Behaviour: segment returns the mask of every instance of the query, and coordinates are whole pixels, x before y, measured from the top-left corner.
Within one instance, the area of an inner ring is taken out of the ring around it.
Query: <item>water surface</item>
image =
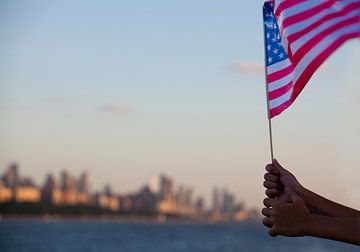
[[[89,221],[90,222],[74,221],[44,222],[40,220],[2,220],[0,224],[0,251],[4,252],[41,251],[49,251],[53,252],[60,251],[98,251],[151,252],[236,252],[240,251],[259,252],[271,251],[284,252],[351,252],[360,251],[360,247],[337,242],[314,238],[287,238],[281,237],[273,238],[268,236],[264,227],[259,223],[253,223],[247,222],[235,224],[184,224],[175,223],[171,224],[141,223],[117,223]]]

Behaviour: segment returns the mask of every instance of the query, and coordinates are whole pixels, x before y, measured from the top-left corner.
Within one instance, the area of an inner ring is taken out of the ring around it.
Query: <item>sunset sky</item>
[[[121,1],[1,1],[0,7],[0,174],[13,160],[19,163],[22,175],[31,175],[39,185],[43,183],[46,174],[51,171],[57,176],[64,167],[77,176],[83,170],[89,170],[93,190],[101,189],[104,183],[109,182],[115,191],[121,193],[134,191],[152,175],[165,173],[174,178],[178,184],[192,185],[196,195],[204,195],[209,203],[213,185],[225,186],[249,206],[260,207],[262,203],[264,166],[270,159],[266,110],[263,62],[262,1],[215,1],[211,0],[153,1],[143,0]],[[321,194],[360,209],[360,166],[358,162],[360,149],[360,42],[355,40],[347,43],[336,52],[315,75],[292,107],[273,120],[275,157],[296,175],[303,184]]]

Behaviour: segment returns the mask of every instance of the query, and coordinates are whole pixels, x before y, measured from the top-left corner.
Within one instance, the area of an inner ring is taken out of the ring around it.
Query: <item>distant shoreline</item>
[[[125,216],[117,215],[95,215],[91,216],[87,215],[26,215],[9,214],[5,215],[1,215],[0,218],[2,220],[41,220],[45,222],[68,221],[81,221],[86,222],[90,221],[103,222],[118,222],[149,223],[167,223],[171,222],[184,223],[208,223],[208,221],[206,220],[193,219],[178,217],[174,217],[154,216],[132,215]]]
[[[91,216],[65,215],[22,215],[11,214],[7,215],[0,215],[0,221],[10,220],[31,221],[56,222],[70,221],[87,222],[119,223],[138,223],[161,224],[165,223],[168,224],[226,224],[252,223],[257,223],[261,221],[256,219],[240,221],[224,221],[214,222],[206,220],[181,218],[177,217],[168,217],[165,219],[160,219],[156,216],[143,216],[139,215],[125,216],[115,216],[107,215],[95,216]]]

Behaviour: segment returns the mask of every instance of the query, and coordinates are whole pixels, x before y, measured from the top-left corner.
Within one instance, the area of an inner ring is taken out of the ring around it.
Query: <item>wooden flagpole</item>
[[[268,124],[270,145],[271,163],[272,163],[274,159],[273,142],[272,131],[272,127],[270,111],[269,93],[269,89],[267,81],[267,68],[265,65],[265,75],[266,93],[267,104],[268,116]],[[265,49],[266,51],[266,48]]]
[[[273,162],[274,158],[273,146],[272,133],[272,128],[271,119],[270,117],[268,118],[269,132],[270,148],[271,158],[271,162]]]

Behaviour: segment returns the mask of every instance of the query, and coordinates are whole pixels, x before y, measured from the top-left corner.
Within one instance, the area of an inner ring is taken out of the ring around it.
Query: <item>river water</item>
[[[53,252],[60,251],[113,251],[136,252],[233,252],[243,251],[257,252],[333,252],[360,252],[360,247],[327,240],[307,237],[301,238],[270,237],[266,234],[266,230],[260,223],[246,222],[235,224],[216,224],[172,223],[159,224],[155,223],[122,223],[91,221],[68,221],[46,222],[39,220],[1,220],[0,225],[0,251],[4,252],[41,251],[49,251]]]

